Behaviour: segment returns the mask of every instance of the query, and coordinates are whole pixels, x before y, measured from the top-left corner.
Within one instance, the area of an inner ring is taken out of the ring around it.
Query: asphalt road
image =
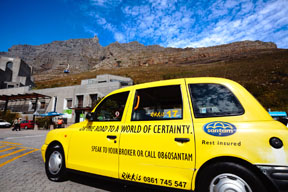
[[[58,192],[63,192],[67,191],[71,192],[75,191],[88,192],[92,191],[95,192],[104,192],[108,191],[112,192],[130,192],[135,191],[139,192],[156,191],[168,191],[165,189],[155,189],[147,188],[147,186],[142,186],[134,185],[87,176],[76,174],[70,174],[68,181],[60,182],[53,182],[47,179],[41,154],[40,149],[44,141],[48,131],[44,130],[35,131],[33,130],[11,131],[11,129],[0,129],[0,192],[21,192],[25,191],[34,192],[44,192],[49,191]]]

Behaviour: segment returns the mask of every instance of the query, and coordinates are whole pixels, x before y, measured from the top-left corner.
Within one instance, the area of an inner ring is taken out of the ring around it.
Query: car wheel
[[[267,192],[267,190],[259,178],[251,171],[245,167],[235,163],[229,162],[218,163],[211,165],[207,167],[199,173],[199,177],[197,180],[197,191],[202,192],[211,192],[226,191],[249,192],[259,191],[263,192]]]
[[[56,145],[49,149],[48,150],[46,157],[45,168],[46,174],[49,180],[58,182],[66,180],[66,169],[64,152],[61,146],[57,145]]]
[[[26,130],[29,128],[26,126],[23,128]]]

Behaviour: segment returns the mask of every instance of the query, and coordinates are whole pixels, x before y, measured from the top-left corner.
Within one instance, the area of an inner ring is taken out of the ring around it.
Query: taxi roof
[[[107,96],[113,93],[128,91],[133,90],[131,89],[136,89],[148,87],[165,85],[174,84],[179,84],[187,82],[200,83],[212,83],[231,84],[236,84],[240,85],[236,82],[225,78],[213,77],[193,77],[191,78],[180,78],[176,79],[162,80],[150,82],[143,83],[125,87],[111,92]]]

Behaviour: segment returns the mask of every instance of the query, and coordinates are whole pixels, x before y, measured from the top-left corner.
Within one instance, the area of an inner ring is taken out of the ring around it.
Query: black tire
[[[45,167],[46,174],[49,180],[57,182],[65,181],[66,179],[66,168],[64,152],[61,146],[59,145],[55,145],[48,149],[46,156]]]
[[[243,166],[235,163],[229,162],[221,162],[223,163],[218,163],[210,165],[200,172],[197,178],[197,183],[196,192],[204,192],[225,191],[222,189],[227,189],[231,188],[238,192],[268,192],[265,186],[257,176],[257,175],[250,170]]]

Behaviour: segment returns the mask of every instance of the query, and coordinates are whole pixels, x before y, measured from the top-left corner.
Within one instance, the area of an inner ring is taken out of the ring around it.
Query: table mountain
[[[86,39],[73,39],[65,41],[55,41],[51,43],[36,46],[28,45],[17,45],[13,46],[6,52],[1,52],[0,55],[15,57],[19,57],[32,66],[34,70],[34,74],[61,74],[69,63],[71,73],[77,73],[95,69],[110,69],[122,67],[127,67],[156,65],[167,64],[165,65],[176,64],[199,64],[208,63],[230,59],[236,57],[245,57],[246,54],[251,54],[251,52],[255,52],[266,50],[277,49],[277,47],[274,43],[257,41],[245,41],[210,47],[202,48],[166,48],[156,45],[146,46],[135,41],[128,43],[120,43],[116,42],[104,47],[99,44],[99,39],[95,36],[94,38]]]

